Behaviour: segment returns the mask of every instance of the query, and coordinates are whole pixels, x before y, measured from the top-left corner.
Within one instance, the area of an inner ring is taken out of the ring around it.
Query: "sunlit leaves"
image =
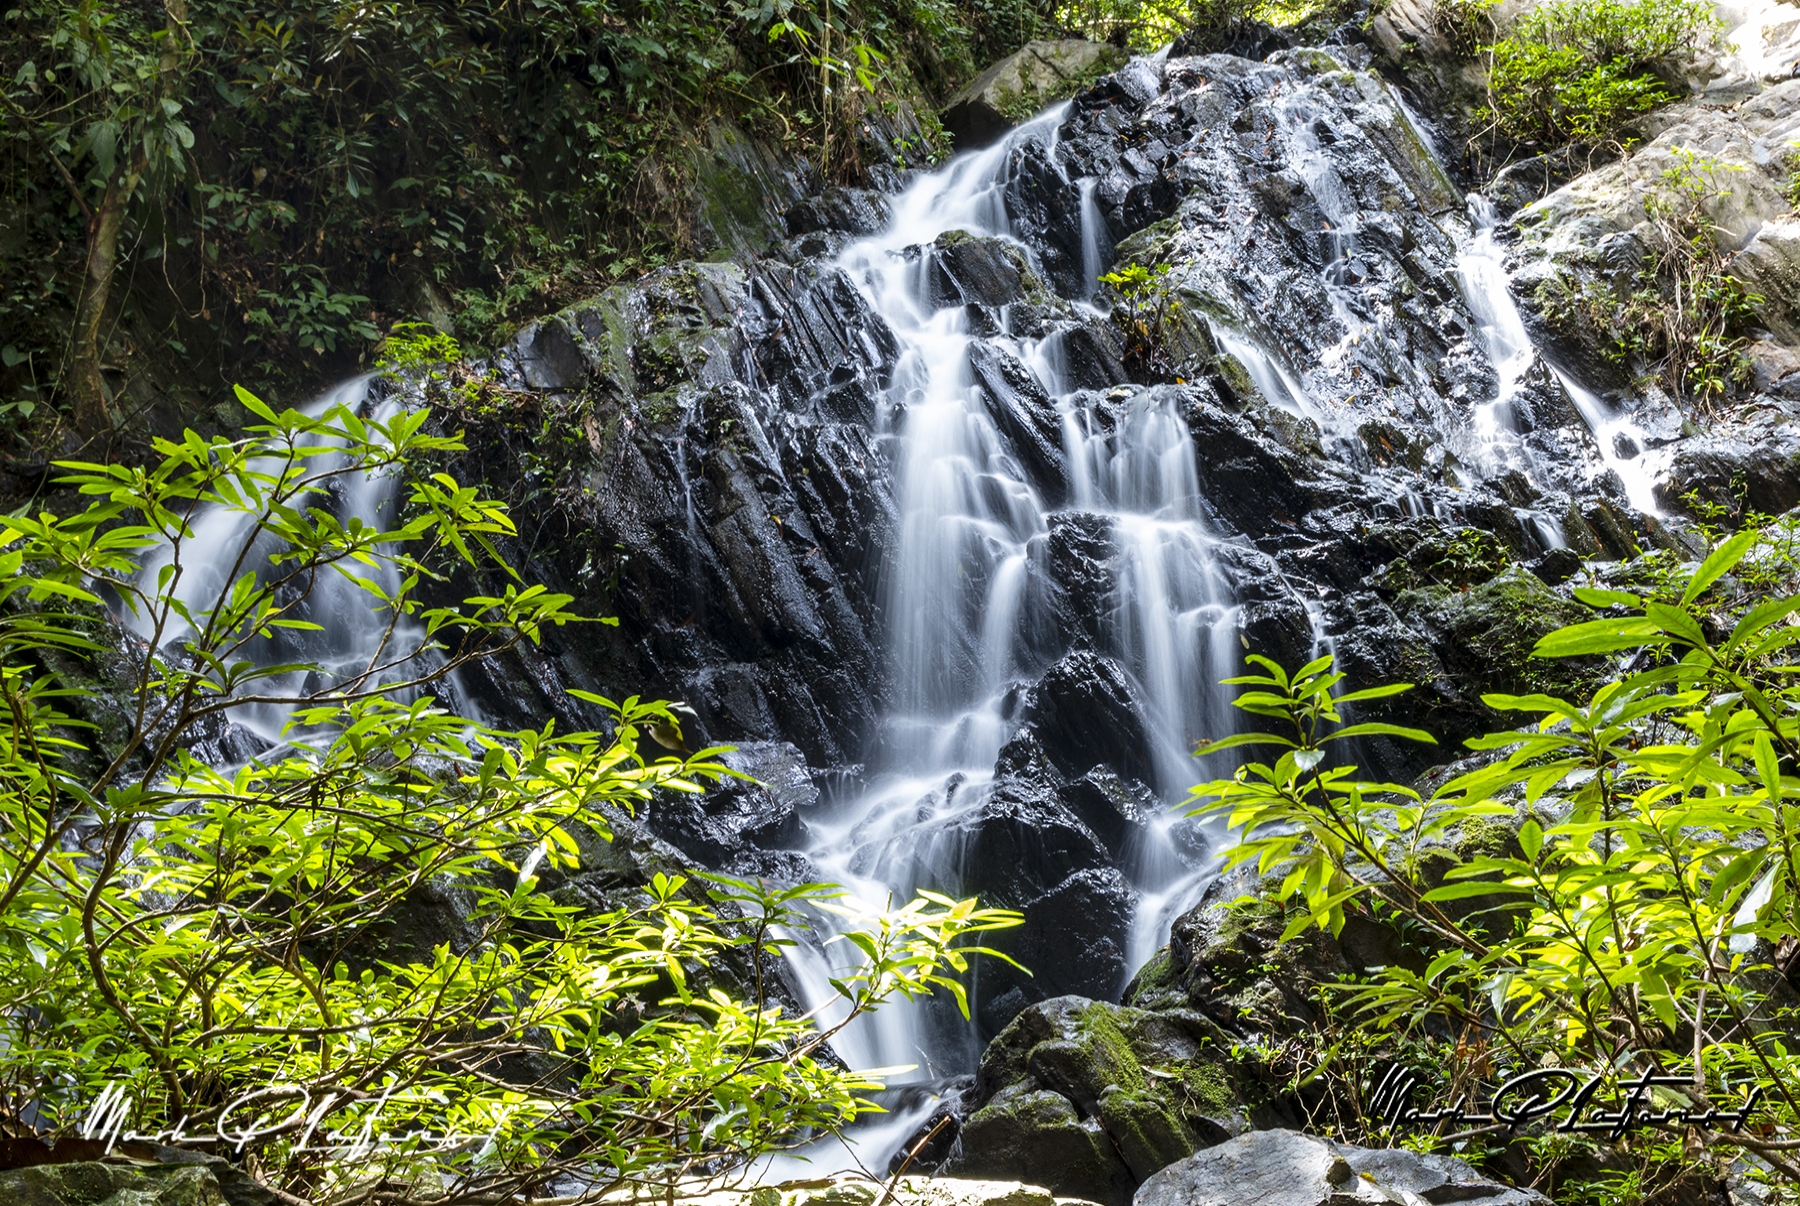
[[[517,580],[493,543],[514,531],[504,506],[444,474],[414,467],[461,445],[428,432],[424,412],[303,414],[240,395],[259,423],[242,438],[158,440],[151,465],[64,464],[85,510],[7,518],[0,535],[0,682],[12,723],[0,728],[0,1042],[0,1111],[31,1107],[34,1126],[65,1134],[109,1084],[130,1098],[132,1127],[245,1142],[277,1186],[311,1198],[407,1184],[494,1201],[569,1174],[604,1188],[718,1171],[857,1117],[880,1078],[825,1056],[835,1030],[892,997],[945,993],[963,1007],[970,936],[1017,924],[1019,915],[929,894],[900,907],[850,908],[833,888],[690,879],[605,856],[612,829],[661,792],[695,793],[734,772],[711,750],[646,758],[639,734],[679,719],[669,703],[575,693],[607,718],[609,732],[503,731],[455,713],[429,689],[458,671],[569,620],[569,598]],[[350,581],[392,650],[361,669],[269,658],[268,636],[316,629],[301,603],[330,575]],[[769,983],[770,961],[820,908],[852,914],[834,1024],[789,1014]],[[235,767],[208,765],[187,747],[260,708],[286,711],[283,739]],[[326,499],[372,473],[399,474],[400,513],[377,521],[342,519]],[[51,655],[104,655],[129,682],[106,698],[43,670]],[[500,580],[498,592],[426,607],[419,588],[459,574]],[[69,713],[94,709],[109,722],[120,699],[137,711],[108,731]],[[194,585],[203,562],[232,568]]]
[[[1218,742],[1210,750],[1265,743],[1284,750],[1274,763],[1252,763],[1194,793],[1241,833],[1227,863],[1254,863],[1269,897],[1294,904],[1288,937],[1311,925],[1338,932],[1352,909],[1425,937],[1417,965],[1384,967],[1344,989],[1349,1003],[1376,1027],[1454,1025],[1483,1033],[1521,1063],[1585,1061],[1631,1066],[1659,1048],[1717,1042],[1716,1067],[1787,1092],[1769,1070],[1794,1064],[1763,1023],[1769,953],[1797,936],[1795,874],[1799,864],[1800,668],[1790,662],[1800,598],[1736,594],[1736,612],[1722,616],[1719,592],[1768,537],[1750,529],[1723,541],[1690,573],[1651,596],[1585,586],[1574,593],[1602,615],[1547,635],[1535,648],[1539,658],[1629,652],[1636,667],[1581,699],[1491,693],[1483,702],[1521,726],[1470,740],[1474,764],[1424,797],[1390,784],[1367,784],[1328,757],[1329,742],[1354,733],[1336,711],[1354,696],[1329,696],[1339,676],[1319,660],[1289,676],[1276,666],[1240,679],[1245,710],[1286,723],[1285,731]]]

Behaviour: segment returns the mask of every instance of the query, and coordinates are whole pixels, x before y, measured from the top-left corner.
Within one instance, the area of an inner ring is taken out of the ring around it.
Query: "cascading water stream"
[[[888,230],[847,247],[838,260],[894,332],[901,347],[882,422],[901,441],[896,490],[901,522],[883,588],[896,695],[877,772],[867,791],[811,825],[810,857],[821,873],[871,903],[906,900],[920,886],[955,892],[965,872],[956,819],[990,800],[999,750],[1017,728],[1008,709],[1046,660],[1022,631],[1050,531],[1051,508],[991,414],[969,359],[974,339],[963,306],[933,307],[930,287],[933,241],[948,231],[1011,239],[1003,189],[1016,150],[1034,139],[1050,154],[1065,107],[1059,105],[989,149],[968,153],[896,196]],[[1130,671],[1146,701],[1157,791],[1175,801],[1200,774],[1190,752],[1197,738],[1230,730],[1230,709],[1217,683],[1237,666],[1236,613],[1230,584],[1214,565],[1217,540],[1204,523],[1193,441],[1174,401],[1147,391],[1103,400],[1071,389],[1058,334],[1039,340],[993,337],[988,341],[1027,365],[1060,413],[1069,508],[1101,518],[1113,533],[1111,650]],[[917,1065],[918,1071],[891,1081],[920,1083],[972,1069],[980,1048],[973,1028],[940,1010],[897,1001],[849,1028],[836,1045],[851,1066]],[[1207,876],[1173,854],[1166,832],[1171,816],[1152,826],[1124,857],[1140,903],[1129,940],[1128,967],[1136,969],[1165,938],[1169,922]],[[1083,267],[1089,291],[1110,252],[1091,181],[1069,181],[1081,204]],[[808,947],[790,963],[808,1009],[830,999],[828,954]],[[849,1163],[883,1164],[906,1129],[891,1122],[849,1136]],[[771,1164],[760,1175],[773,1179],[802,1167],[815,1176],[846,1152],[812,1150],[810,1165]],[[898,1114],[923,1118],[932,1101],[915,1095]]]
[[[288,629],[248,642],[240,654],[265,665],[295,663],[316,665],[318,670],[296,670],[259,683],[258,693],[297,700],[347,682],[374,684],[415,678],[436,654],[421,650],[423,634],[416,624],[403,620],[392,626],[371,607],[371,594],[346,575],[329,569],[315,576],[294,615],[318,627],[304,630]],[[209,611],[234,577],[268,572],[270,556],[278,551],[274,537],[255,534],[255,515],[245,511],[209,504],[189,522],[192,534],[175,547],[165,544],[145,555],[141,579],[148,587],[167,571],[174,572],[166,589],[191,615]],[[336,473],[324,489],[325,502],[340,521],[382,527],[391,524],[397,475],[387,473]],[[388,420],[399,408],[397,397],[371,397],[372,374],[342,382],[300,410],[315,419],[339,407],[360,413],[365,419]],[[295,705],[264,701],[232,710],[231,725],[252,736],[251,746],[271,747],[296,738],[287,730]],[[124,621],[137,638],[169,647],[191,634],[189,625],[172,611],[159,633],[152,612],[126,613]],[[391,596],[400,586],[399,574],[385,562],[354,565],[353,572]],[[281,467],[272,456],[251,466],[262,473],[276,473]],[[323,473],[343,467],[317,461],[310,472]]]
[[[1477,408],[1473,426],[1478,460],[1483,471],[1492,474],[1518,467],[1530,475],[1541,468],[1508,421],[1512,404],[1533,364],[1540,358],[1557,377],[1592,434],[1603,465],[1617,474],[1633,507],[1646,514],[1660,513],[1653,492],[1655,458],[1646,451],[1643,432],[1629,413],[1617,413],[1548,358],[1532,340],[1511,293],[1503,252],[1494,237],[1499,220],[1491,202],[1479,193],[1469,196],[1469,234],[1458,242],[1457,275],[1463,296],[1477,322],[1483,342],[1500,380],[1495,399]]]
[[[1495,399],[1476,408],[1473,425],[1478,459],[1483,470],[1492,474],[1527,464],[1525,448],[1511,427],[1506,415],[1537,355],[1516,306],[1512,304],[1501,251],[1494,239],[1497,218],[1491,202],[1477,193],[1468,199],[1472,235],[1461,246],[1457,262],[1458,283],[1477,323],[1481,338],[1499,380]]]

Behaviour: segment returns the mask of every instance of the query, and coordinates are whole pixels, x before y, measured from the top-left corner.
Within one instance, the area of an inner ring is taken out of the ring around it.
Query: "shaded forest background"
[[[479,353],[537,314],[676,256],[729,251],[701,204],[758,206],[768,170],[785,173],[796,195],[829,182],[883,185],[895,169],[935,162],[949,150],[934,109],[962,83],[1034,37],[1079,34],[1147,47],[1212,14],[1206,2],[982,0],[398,0],[261,4],[232,0],[27,0],[0,21],[0,419],[16,456],[23,427],[40,430],[51,411],[80,433],[139,428],[158,407],[185,421],[239,421],[225,385],[246,380],[288,399],[371,363],[379,340],[399,321],[430,321]],[[746,169],[729,179],[700,179],[733,162]]]

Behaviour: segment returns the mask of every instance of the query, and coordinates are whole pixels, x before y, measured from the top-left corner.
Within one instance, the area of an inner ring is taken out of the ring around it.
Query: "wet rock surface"
[[[945,1168],[955,1175],[1015,1176],[1029,1166],[1055,1192],[1123,1206],[1147,1177],[1204,1144],[1217,1142],[1247,1127],[1240,1087],[1207,1054],[1231,1040],[1221,1028],[1193,1011],[1148,1012],[1066,995],[1030,1006],[1006,1027],[984,1053],[972,1092],[964,1097],[958,1153]]]
[[[232,1180],[240,1192],[228,1198],[212,1168],[201,1162],[130,1167],[96,1161],[45,1165],[0,1171],[0,1191],[20,1206],[269,1206],[277,1199],[221,1160],[215,1163],[237,1175]]]
[[[1124,65],[1130,55],[1117,46],[1080,40],[1032,41],[1022,49],[992,65],[950,99],[943,112],[943,124],[954,136],[960,150],[990,144],[1020,121],[1054,103],[1076,94],[1097,78]]]
[[[1018,638],[984,707],[934,719],[953,742],[995,723],[988,764],[896,791],[889,819],[845,865],[852,874],[969,895],[1025,913],[1024,926],[995,940],[1035,974],[984,962],[972,1002],[975,1038],[994,1041],[962,1110],[961,1168],[1115,1204],[1166,1163],[1243,1125],[1284,1122],[1256,1084],[1229,1083],[1204,1042],[1306,1025],[1309,984],[1393,957],[1378,933],[1276,944],[1278,921],[1229,914],[1223,880],[1205,892],[1207,836],[1162,815],[1207,769],[1184,755],[1237,722],[1209,686],[1255,652],[1292,666],[1329,650],[1354,686],[1405,680],[1417,688],[1358,714],[1436,731],[1442,747],[1366,741],[1357,756],[1371,776],[1409,780],[1453,756],[1455,741],[1493,725],[1482,690],[1577,690],[1592,667],[1542,665],[1527,656],[1544,631],[1587,614],[1566,592],[1589,566],[1657,546],[1692,555],[1679,518],[1693,503],[1777,513],[1800,501],[1800,445],[1793,437],[1800,354],[1781,359],[1800,318],[1772,304],[1759,397],[1732,417],[1696,422],[1664,399],[1637,399],[1629,432],[1591,348],[1508,346],[1490,266],[1507,256],[1522,301],[1549,272],[1598,272],[1627,252],[1638,186],[1679,138],[1714,133],[1758,165],[1727,218],[1744,269],[1789,299],[1790,231],[1768,194],[1796,102],[1782,84],[1729,115],[1681,111],[1670,138],[1554,192],[1567,164],[1515,172],[1525,237],[1474,214],[1360,46],[1278,50],[1265,61],[1219,55],[1132,61],[1076,95],[1059,127],[1025,127],[986,161],[980,229],[931,229],[897,198],[832,189],[787,210],[788,241],[761,259],[669,266],[527,329],[495,363],[502,403],[458,418],[473,450],[456,472],[513,488],[525,569],[619,626],[558,632],[466,691],[497,717],[593,719],[564,689],[677,697],[694,708],[689,743],[732,742],[761,783],[653,805],[643,824],[680,859],[777,881],[817,878],[820,836],[895,765],[907,699],[892,635],[904,624],[908,418],[925,406],[917,362],[940,347],[991,453],[967,488],[992,555],[969,571],[984,599],[1005,599]],[[1158,317],[1154,358],[1127,338],[1130,304],[1094,287],[1098,269],[1130,262],[1158,268],[1175,306]],[[967,608],[924,625],[959,675],[981,665],[994,608]],[[917,221],[919,241],[881,253],[906,275],[906,304],[882,297],[853,240]],[[1168,949],[1151,961],[1132,920],[1143,893],[1187,882]],[[895,332],[906,305],[956,343],[922,345]],[[1204,562],[1185,595],[1144,574]],[[1632,504],[1653,464],[1661,517]],[[1421,14],[1397,3],[1382,14],[1395,33]],[[1211,699],[1184,713],[1167,699]]]

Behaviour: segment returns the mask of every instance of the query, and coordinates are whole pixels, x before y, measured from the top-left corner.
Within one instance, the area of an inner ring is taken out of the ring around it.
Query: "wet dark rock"
[[[240,766],[270,749],[270,743],[244,726],[233,722],[224,714],[215,713],[201,718],[190,730],[193,738],[187,749],[194,757],[212,766],[221,767]]]
[[[1527,568],[1542,581],[1551,586],[1559,585],[1578,575],[1585,566],[1581,556],[1569,548],[1550,550],[1543,556],[1527,563]]]
[[[1203,494],[1212,508],[1238,531],[1255,539],[1292,526],[1312,508],[1317,496],[1307,480],[1315,476],[1315,467],[1276,441],[1264,437],[1248,419],[1203,402],[1189,408],[1186,415],[1199,458],[1198,466]]]
[[[1057,633],[1063,646],[1097,648],[1106,641],[1109,614],[1116,605],[1111,567],[1115,552],[1112,517],[1083,512],[1060,512],[1049,517],[1048,573],[1055,588],[1055,612]]]
[[[1675,451],[1654,489],[1659,504],[1672,511],[1683,512],[1694,509],[1687,496],[1692,493],[1705,505],[1724,508],[1724,513],[1741,519],[1746,509],[1777,516],[1800,504],[1800,435],[1793,406],[1787,403],[1762,408],[1724,424],[1718,430],[1685,442]]]
[[[1057,350],[1063,358],[1070,387],[1081,389],[1104,389],[1128,382],[1129,375],[1120,358],[1122,352],[1116,327],[1109,323],[1090,321],[1066,329],[1060,334]]]
[[[1495,205],[1502,217],[1509,217],[1521,209],[1545,198],[1558,187],[1595,164],[1575,148],[1563,148],[1556,151],[1524,159],[1506,166],[1483,187],[1482,191]]]
[[[1036,248],[1038,262],[1051,286],[1063,297],[1085,296],[1090,286],[1085,270],[1082,205],[1077,191],[1069,187],[1061,167],[1047,158],[1039,145],[1032,143],[1018,150],[1015,168],[1005,186],[1005,205],[1016,234]],[[1121,226],[1115,232],[1110,223],[1103,236],[1108,244],[1130,229]]]
[[[1163,811],[1162,803],[1153,790],[1139,780],[1123,777],[1109,767],[1096,766],[1066,786],[1062,793],[1063,803],[1105,844],[1115,863],[1126,864],[1134,846],[1150,838],[1148,828]]]
[[[832,186],[816,197],[807,198],[789,209],[785,217],[786,232],[791,236],[820,232],[859,236],[875,234],[885,227],[891,216],[887,199],[883,194],[870,190]]]
[[[1246,650],[1273,659],[1287,666],[1299,665],[1311,659],[1315,636],[1311,615],[1275,559],[1256,550],[1234,545],[1219,546],[1215,561],[1223,577],[1230,582],[1239,610],[1240,641]]]
[[[971,237],[961,231],[942,235],[928,250],[928,299],[934,308],[942,309],[958,305],[1004,306],[1044,289],[1017,246],[1000,239]]]
[[[600,719],[567,699],[571,685],[614,696],[636,692],[686,700],[699,713],[692,735],[700,740],[793,740],[816,766],[853,764],[869,736],[883,688],[883,664],[870,628],[878,611],[869,575],[893,518],[885,455],[870,431],[898,349],[891,333],[841,271],[767,262],[755,273],[733,264],[680,264],[573,308],[517,345],[525,363],[554,330],[576,343],[583,366],[580,395],[542,403],[543,435],[497,418],[470,424],[470,451],[456,470],[466,479],[496,482],[534,501],[547,473],[566,485],[556,507],[532,501],[514,510],[526,520],[513,556],[540,579],[570,589],[586,611],[619,616],[620,628],[553,637],[540,648],[521,648],[502,665],[464,677],[472,697],[499,719],[529,721],[547,714],[590,728]]]
[[[1030,975],[995,959],[985,959],[977,980],[974,1004],[983,1037],[994,1035],[1027,1005],[1062,993],[1111,998],[1129,974],[1126,958],[1128,932],[1135,896],[1121,873],[1109,865],[1077,871],[1052,889],[1021,903],[1026,919],[1022,926],[995,936],[989,945],[1018,962]]]
[[[995,424],[1007,437],[1026,470],[1052,500],[1059,499],[1067,490],[1060,423],[1054,407],[1033,375],[1013,356],[994,345],[979,340],[969,347],[969,362]]]
[[[965,1096],[961,1151],[945,1170],[956,1176],[1022,1177],[1026,1171],[1059,1195],[1080,1197],[1114,1206],[1129,1202],[1138,1185],[1161,1168],[1246,1127],[1237,1077],[1227,1066],[1228,1034],[1193,1012],[1155,1013],[1064,995],[1029,1007],[1018,1015],[984,1052],[974,1089]]]
[[[1100,764],[1132,777],[1147,778],[1151,775],[1151,738],[1145,726],[1145,707],[1134,685],[1115,660],[1087,651],[1078,651],[1068,655],[1044,674],[1034,689],[1026,715],[1056,766],[1068,777],[1078,777]]]
[[[953,787],[923,844],[909,853],[921,867],[961,866],[961,876],[946,888],[961,895],[977,895],[985,904],[1022,910],[1026,919],[1021,927],[991,936],[990,944],[1029,969],[1029,974],[1000,960],[984,960],[971,995],[975,1016],[985,1036],[997,1032],[1025,1005],[1064,992],[1110,996],[1126,978],[1125,949],[1133,898],[1107,842],[1074,809],[1093,816],[1113,840],[1124,842],[1133,819],[1126,815],[1143,796],[1143,788],[1097,775],[1094,782],[1069,785],[1047,756],[1033,731],[1027,728],[1001,751],[993,784],[986,788]],[[955,798],[963,791],[979,792],[970,805]],[[1118,799],[1094,799],[1093,792],[1113,792]]]
[[[801,813],[816,804],[818,796],[800,751],[790,743],[752,742],[723,758],[729,766],[760,781],[726,780],[703,796],[666,792],[651,804],[646,819],[649,828],[699,865],[742,876],[801,882],[817,877],[807,860],[796,853],[807,841]]]
[[[551,319],[526,327],[515,340],[519,365],[525,384],[532,389],[561,390],[575,388],[584,382],[588,374],[588,365],[569,326],[563,321]]]

